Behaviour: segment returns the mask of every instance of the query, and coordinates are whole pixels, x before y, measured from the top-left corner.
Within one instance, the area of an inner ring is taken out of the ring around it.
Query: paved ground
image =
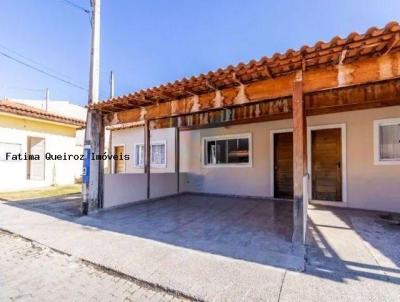
[[[46,214],[61,218],[66,219],[72,220],[81,216],[80,205],[81,207],[81,194],[79,193],[49,197],[29,199],[17,201],[12,201],[6,202],[6,204]]]
[[[152,289],[142,284],[136,283],[129,279],[106,271],[94,265],[85,263],[80,260],[52,250],[46,247],[7,233],[0,231],[0,244],[1,248],[0,259],[0,301],[185,301],[186,299],[180,298],[159,290]]]
[[[314,207],[310,209],[310,235],[308,239],[306,269],[301,272],[286,269],[280,257],[286,246],[285,239],[271,240],[273,244],[281,243],[283,248],[270,248],[265,242],[258,246],[265,249],[264,255],[268,260],[261,259],[262,249],[249,256],[229,253],[230,249],[218,244],[223,238],[214,237],[221,231],[231,240],[223,243],[245,249],[248,245],[240,243],[229,243],[235,238],[243,238],[240,233],[245,231],[250,238],[270,238],[255,227],[270,226],[279,233],[279,218],[273,224],[270,217],[264,216],[273,212],[282,205],[270,206],[271,210],[259,216],[255,213],[261,209],[256,201],[251,207],[246,199],[231,201],[227,199],[219,201],[244,209],[232,210],[216,203],[208,210],[201,207],[200,200],[189,195],[179,202],[154,203],[106,212],[72,221],[6,205],[0,203],[0,227],[83,259],[103,265],[109,268],[162,287],[179,291],[198,299],[212,301],[400,301],[400,230],[381,221],[377,213]],[[182,207],[181,211],[170,211],[170,207]],[[208,216],[210,211],[220,215],[219,222],[216,215]],[[257,218],[255,222],[246,221],[245,217],[252,219]],[[208,219],[202,220],[197,216],[205,215]],[[278,209],[275,218],[281,217]],[[166,215],[171,217],[156,221]],[[248,244],[258,247],[250,240]],[[224,231],[229,227],[233,231]],[[194,243],[186,244],[191,239]],[[206,246],[215,243],[211,248]]]
[[[101,229],[166,243],[176,246],[242,260],[281,267],[300,270],[304,269],[304,250],[295,248],[291,242],[292,232],[292,203],[288,201],[275,202],[270,200],[247,198],[232,198],[187,194],[150,202],[109,210],[81,218],[75,222]]]

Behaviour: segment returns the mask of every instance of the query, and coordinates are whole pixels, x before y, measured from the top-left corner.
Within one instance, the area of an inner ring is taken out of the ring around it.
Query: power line
[[[63,1],[67,4],[71,6],[72,7],[76,8],[83,11],[84,12],[88,14],[90,14],[91,11],[90,10],[78,5],[75,3],[71,1],[67,0],[61,0]]]
[[[66,79],[68,79],[73,82],[74,82],[74,78],[73,80],[71,77],[56,70],[37,61],[27,57],[1,44],[0,43],[0,48],[2,48],[9,52],[10,52],[32,63],[50,71],[55,74]],[[82,86],[83,86],[83,84],[79,83],[76,83]]]
[[[16,90],[21,90],[35,92],[43,92],[47,89],[32,88],[16,86],[0,85],[0,88]]]
[[[68,80],[62,78],[56,75],[39,68],[36,67],[20,60],[2,51],[0,51],[0,55],[2,55],[7,58],[23,65],[34,70],[63,82],[76,88],[78,88],[87,91],[88,89],[78,84],[72,82]]]

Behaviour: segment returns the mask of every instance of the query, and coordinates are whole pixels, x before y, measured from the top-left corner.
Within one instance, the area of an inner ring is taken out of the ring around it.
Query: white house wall
[[[238,125],[236,126],[189,131],[182,133],[181,142],[184,156],[181,163],[182,171],[188,172],[186,189],[190,191],[255,196],[272,196],[272,160],[270,134],[272,130],[292,129],[292,120],[283,120],[262,123]],[[348,207],[394,211],[400,211],[400,165],[374,165],[373,124],[373,120],[387,118],[400,117],[400,106],[332,114],[308,117],[308,126],[336,124],[346,124],[347,140],[347,185]],[[253,153],[253,166],[249,168],[226,167],[216,168],[203,167],[201,161],[201,137],[245,133],[252,133]]]
[[[48,125],[43,128],[43,123],[38,123],[22,119],[14,126],[14,119],[2,116],[0,119],[0,141],[6,143],[12,143],[21,144],[21,153],[27,152],[27,142],[29,136],[45,138],[45,152],[49,152],[55,154],[62,154],[65,152],[68,154],[80,154],[76,146],[75,129],[68,127],[68,128],[56,125]],[[27,172],[28,162],[24,160],[19,161],[0,161],[0,191],[8,191],[49,186],[54,184],[61,185],[74,183],[77,171],[81,171],[82,162],[73,160],[69,161],[45,161],[45,180],[41,181],[27,179]]]
[[[129,155],[129,160],[125,161],[125,173],[143,173],[144,168],[139,168],[135,167],[134,163],[134,144],[144,144],[144,127],[138,127],[136,128],[131,128],[119,130],[112,131],[111,143],[112,147],[120,145],[124,145],[125,149],[125,154]],[[166,129],[151,130],[151,142],[166,141],[166,154],[167,164],[166,168],[152,168],[151,171],[153,173],[158,173],[175,172],[175,130],[170,128]]]
[[[187,131],[181,132],[181,139],[180,162],[181,170],[186,176],[181,185],[182,191],[269,197],[273,196],[272,187],[272,164],[271,131],[292,128],[292,120],[284,120],[206,129]],[[346,124],[346,137],[347,187],[347,207],[393,211],[400,211],[400,165],[374,165],[373,121],[379,119],[400,117],[400,106],[307,117],[308,127],[333,124]],[[233,134],[252,133],[252,167],[203,167],[202,162],[202,148],[201,141],[203,137]],[[167,140],[167,167],[164,171],[160,169],[153,169],[151,173],[166,172],[173,172],[175,163],[174,156],[174,129],[161,129],[152,131],[152,140]],[[113,144],[125,144],[127,152],[133,155],[133,144],[143,142],[143,128],[133,128],[113,132]],[[143,169],[134,169],[133,162],[126,167],[128,173],[143,173]]]

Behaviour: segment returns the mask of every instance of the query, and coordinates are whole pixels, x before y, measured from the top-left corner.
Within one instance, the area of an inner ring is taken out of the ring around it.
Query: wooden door
[[[293,199],[293,135],[291,131],[286,133],[278,133],[274,134],[274,198],[284,198]]]
[[[114,162],[114,173],[116,174],[125,172],[125,163],[123,159],[119,159],[124,156],[124,146],[115,146],[114,149],[114,155],[118,155],[118,159],[115,159]]]
[[[311,133],[311,139],[312,177],[312,199],[316,200],[337,201],[342,201],[342,173],[341,128],[336,128],[334,129],[329,129],[313,130]]]

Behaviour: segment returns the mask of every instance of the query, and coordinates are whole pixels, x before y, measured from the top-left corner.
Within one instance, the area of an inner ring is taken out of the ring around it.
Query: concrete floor
[[[311,205],[309,209],[307,254],[306,272],[341,282],[347,279],[355,279],[364,278],[376,280],[382,280],[400,284],[400,226],[391,224],[380,217],[382,213],[369,211],[324,207]]]
[[[301,257],[294,257],[290,242],[291,207],[289,202],[211,197],[193,195],[184,195],[179,198],[167,198],[156,201],[106,211],[68,221],[46,214],[0,203],[0,229],[4,229],[68,254],[111,269],[140,280],[205,301],[344,301],[352,302],[379,301],[400,301],[400,226],[391,225],[381,219],[377,212],[309,206],[309,234],[306,249],[305,269],[301,272],[285,269],[286,265]]]
[[[188,194],[185,194],[153,201],[104,211],[91,215],[89,219],[83,217],[79,221],[102,229],[153,240],[191,249],[233,258],[281,267],[296,269],[302,269],[304,265],[304,249],[296,248],[291,244],[292,228],[292,203],[288,201],[275,201],[262,199],[225,197]]]

